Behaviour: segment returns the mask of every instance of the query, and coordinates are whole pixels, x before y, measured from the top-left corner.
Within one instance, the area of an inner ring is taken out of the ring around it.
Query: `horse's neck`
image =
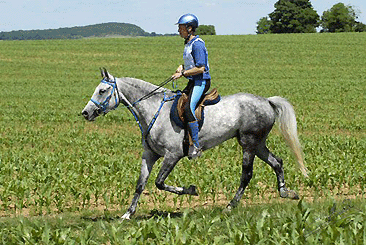
[[[119,91],[124,94],[124,95],[129,102],[132,103],[136,101],[153,90],[157,88],[157,86],[139,79],[131,78],[119,78],[119,83],[120,83],[118,87]]]
[[[130,78],[119,78],[118,90],[120,91],[127,100],[134,108],[139,117],[140,121],[144,121],[151,120],[152,116],[158,108],[158,106],[161,100],[161,96],[156,95],[149,98],[145,100],[139,102],[137,101],[157,88],[157,86],[147,82],[138,79]]]

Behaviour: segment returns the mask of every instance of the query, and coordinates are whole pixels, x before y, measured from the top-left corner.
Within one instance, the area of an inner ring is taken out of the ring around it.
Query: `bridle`
[[[101,114],[102,112],[105,114],[106,114],[108,106],[109,106],[110,99],[112,98],[113,94],[115,94],[115,106],[111,109],[113,110],[117,108],[119,104],[120,98],[119,99],[119,94],[117,86],[116,79],[115,79],[112,81],[110,81],[105,78],[100,82],[106,84],[112,87],[112,89],[110,94],[101,104],[100,102],[95,100],[92,98],[91,97],[91,102],[92,102],[97,106],[98,110],[98,114]]]
[[[161,88],[168,83],[174,79],[171,77],[166,80],[160,84],[159,84],[157,88],[142,97],[134,102],[132,104],[124,99],[119,97],[118,86],[117,88],[116,78],[112,81],[107,80],[105,77],[101,82],[110,86],[112,86],[112,90],[109,96],[101,103],[91,98],[91,102],[93,102],[98,108],[97,112],[99,116],[102,113],[107,114],[107,109],[109,105],[110,100],[115,93],[115,106],[111,109],[113,110],[117,108],[121,101],[129,110],[133,115],[136,121],[140,128],[142,136],[142,143],[146,142],[146,139],[158,116],[165,102],[173,100],[177,95],[177,94],[170,97],[166,97],[166,93],[164,90],[164,96],[161,102],[160,106],[149,124],[145,133],[136,112],[134,106],[140,102],[149,98],[155,94],[157,90]]]

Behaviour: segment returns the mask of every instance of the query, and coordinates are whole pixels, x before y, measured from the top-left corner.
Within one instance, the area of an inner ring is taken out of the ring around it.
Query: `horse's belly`
[[[211,148],[227,140],[236,136],[241,124],[240,114],[240,108],[236,109],[233,107],[231,107],[230,110],[223,110],[218,108],[218,110],[206,110],[209,108],[205,108],[205,120],[202,128],[200,132],[199,136],[204,148]]]

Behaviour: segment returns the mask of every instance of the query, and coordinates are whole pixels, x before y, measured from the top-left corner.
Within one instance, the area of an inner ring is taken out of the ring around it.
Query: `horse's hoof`
[[[121,222],[125,220],[130,220],[131,218],[131,214],[128,212],[126,212],[121,218]]]
[[[231,212],[233,208],[231,205],[228,205],[225,209],[224,208],[222,212],[225,214],[227,214],[231,213]]]
[[[298,200],[299,198],[299,197],[296,192],[292,190],[288,190],[284,188],[281,188],[280,191],[280,196],[283,198],[287,198],[295,200]]]
[[[188,188],[184,187],[184,194],[195,195],[193,196],[198,196],[198,191],[197,193],[196,186],[194,185],[190,185]]]

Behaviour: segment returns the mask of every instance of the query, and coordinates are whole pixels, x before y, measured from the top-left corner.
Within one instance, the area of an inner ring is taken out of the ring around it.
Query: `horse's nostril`
[[[88,116],[88,112],[87,111],[83,111],[82,114],[85,118],[86,117]]]

